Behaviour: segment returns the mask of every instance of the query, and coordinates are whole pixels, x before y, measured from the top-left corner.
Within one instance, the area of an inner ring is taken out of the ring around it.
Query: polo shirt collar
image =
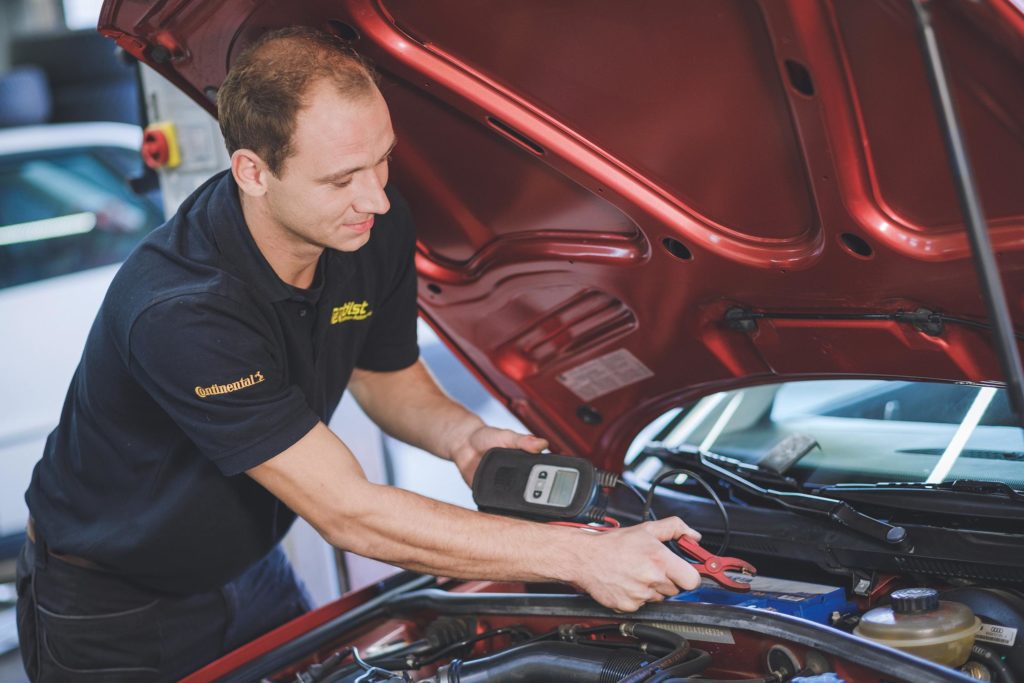
[[[281,280],[259,249],[245,221],[240,204],[239,189],[230,171],[224,171],[222,177],[215,183],[209,200],[208,215],[211,219],[213,235],[222,257],[243,280],[253,285],[264,294],[268,301],[273,303],[288,300],[316,303],[323,288],[326,263],[326,250],[321,256],[312,286],[305,290],[294,287]]]

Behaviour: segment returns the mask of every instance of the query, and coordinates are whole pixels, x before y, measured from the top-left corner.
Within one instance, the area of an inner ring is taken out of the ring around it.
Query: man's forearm
[[[356,370],[350,383],[350,389],[367,415],[389,435],[446,459],[452,459],[452,448],[467,438],[469,433],[483,425],[482,420],[445,395],[421,361],[408,368],[395,372],[375,372]]]
[[[580,561],[577,544],[589,540],[578,530],[498,517],[470,511],[395,488],[366,484],[367,490],[349,503],[327,531],[328,539],[333,545],[409,569],[459,578],[487,578],[499,580],[550,581],[572,582]]]

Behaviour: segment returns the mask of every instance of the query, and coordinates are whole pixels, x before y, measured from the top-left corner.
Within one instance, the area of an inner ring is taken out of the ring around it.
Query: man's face
[[[386,102],[375,87],[371,93],[354,100],[342,98],[328,81],[321,81],[313,85],[308,96],[308,105],[299,112],[292,141],[293,153],[286,160],[279,176],[269,175],[266,197],[269,214],[292,238],[311,245],[343,251],[355,251],[368,242],[375,215],[387,213],[390,205],[384,191],[388,178],[388,158],[396,142]]]

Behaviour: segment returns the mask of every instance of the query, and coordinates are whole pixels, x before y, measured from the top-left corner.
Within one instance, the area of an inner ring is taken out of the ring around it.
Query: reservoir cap
[[[890,594],[892,610],[897,614],[911,614],[935,611],[939,606],[938,592],[934,589],[928,588],[908,588],[895,591]]]

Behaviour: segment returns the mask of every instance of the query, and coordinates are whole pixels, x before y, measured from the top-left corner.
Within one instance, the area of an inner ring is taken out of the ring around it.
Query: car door
[[[27,517],[23,494],[47,436],[57,423],[67,387],[81,354],[90,325],[116,269],[139,240],[163,219],[155,203],[134,194],[126,181],[139,169],[138,151],[108,146],[91,146],[83,143],[82,147],[25,152],[0,156],[0,379],[0,561],[16,551]]]

